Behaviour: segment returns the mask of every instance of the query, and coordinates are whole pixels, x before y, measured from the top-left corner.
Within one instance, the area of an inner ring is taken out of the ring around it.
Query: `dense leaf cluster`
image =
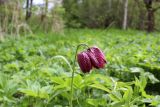
[[[130,31],[124,32],[117,30],[110,30],[106,31],[102,30],[92,30],[84,29],[82,30],[70,29],[65,31],[64,35],[58,34],[53,34],[43,35],[36,33],[40,36],[34,36],[22,37],[16,40],[10,39],[0,42],[0,106],[5,107],[13,106],[14,107],[61,107],[68,106],[71,97],[70,93],[71,73],[70,69],[73,61],[76,45],[84,42],[90,45],[96,45],[103,49],[108,62],[106,68],[102,70],[98,70],[94,69],[92,73],[83,75],[77,65],[76,70],[73,87],[74,91],[73,103],[74,107],[141,107],[156,106],[160,105],[159,87],[158,87],[160,75],[160,44],[159,35],[155,33],[147,36],[144,32]]]

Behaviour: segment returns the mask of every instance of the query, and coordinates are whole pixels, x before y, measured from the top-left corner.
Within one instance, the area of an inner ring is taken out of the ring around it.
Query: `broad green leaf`
[[[126,102],[130,102],[130,101],[132,97],[133,91],[131,87],[128,87],[126,91],[124,91],[123,100]]]
[[[84,81],[80,75],[76,75],[74,78],[74,85],[78,88],[80,89],[81,88],[85,85],[83,83]]]
[[[64,84],[65,80],[64,82],[63,78],[59,77],[53,77],[51,78],[52,82],[59,84]]]
[[[120,92],[113,92],[109,94],[109,98],[110,97],[112,101],[117,102],[121,102],[122,100],[122,96]]]
[[[100,84],[91,84],[93,85],[88,85],[91,87],[105,91],[109,93],[110,91],[111,93],[111,90],[104,86]]]
[[[131,70],[130,71],[133,73],[139,73],[145,71],[141,68],[137,67],[133,67],[129,69]]]

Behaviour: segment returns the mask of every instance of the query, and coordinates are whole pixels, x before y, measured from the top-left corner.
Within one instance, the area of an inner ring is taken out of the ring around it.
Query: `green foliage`
[[[71,65],[72,65],[76,46],[80,43],[86,43],[90,45],[96,45],[101,48],[104,52],[108,62],[105,68],[106,69],[94,70],[89,74],[82,74],[78,66],[76,66],[76,73],[74,78],[73,91],[74,89],[73,98],[73,103],[74,107],[138,107],[159,106],[160,104],[159,87],[157,90],[153,90],[155,84],[159,84],[159,62],[160,54],[159,56],[160,45],[159,34],[156,33],[148,35],[144,32],[132,31],[131,30],[124,32],[118,30],[112,29],[106,31],[104,30],[93,30],[85,29],[81,30],[75,29],[66,29],[64,34],[59,34],[51,33],[47,36],[40,33],[36,33],[40,36],[33,36],[23,37],[19,39],[8,38],[4,42],[0,42],[0,106],[5,107],[13,106],[14,107],[61,107],[68,106],[71,98],[70,92],[71,80],[71,72],[72,74]]]
[[[124,11],[124,0],[82,0],[66,0],[64,1],[63,2],[63,7],[65,8],[66,12],[66,24],[71,27],[81,27],[98,28],[102,28],[110,26],[112,26],[120,28],[122,27]],[[143,0],[130,0],[128,6],[128,22],[127,20],[128,27],[130,27],[136,29],[145,29],[145,25],[147,21],[147,17],[146,10]]]

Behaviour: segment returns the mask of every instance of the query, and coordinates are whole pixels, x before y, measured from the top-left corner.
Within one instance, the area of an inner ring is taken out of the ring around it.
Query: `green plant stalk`
[[[71,84],[71,96],[70,103],[70,107],[73,107],[73,86],[74,76],[76,63],[77,56],[78,50],[81,46],[85,46],[86,47],[89,49],[88,45],[84,44],[79,44],[76,49],[74,61],[72,71]]]

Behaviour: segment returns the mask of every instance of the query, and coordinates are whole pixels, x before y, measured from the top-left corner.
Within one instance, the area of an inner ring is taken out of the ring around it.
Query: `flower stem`
[[[70,103],[70,107],[73,107],[73,87],[74,75],[75,71],[76,61],[78,50],[81,46],[87,47],[89,49],[88,45],[84,44],[79,44],[76,49],[76,51],[74,61],[72,71],[73,69],[72,73],[71,82],[71,96]]]

